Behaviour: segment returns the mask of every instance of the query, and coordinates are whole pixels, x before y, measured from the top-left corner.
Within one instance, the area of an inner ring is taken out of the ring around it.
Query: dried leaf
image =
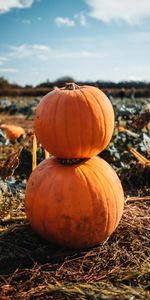
[[[21,148],[18,152],[11,154],[8,158],[4,163],[4,164],[0,166],[0,176],[1,176],[3,180],[7,179],[13,175],[15,170],[19,165],[19,156],[22,149]]]
[[[148,124],[150,121],[150,111],[146,111],[144,112],[135,118],[135,119],[132,124],[132,127],[135,129],[141,129],[146,126],[148,126]]]

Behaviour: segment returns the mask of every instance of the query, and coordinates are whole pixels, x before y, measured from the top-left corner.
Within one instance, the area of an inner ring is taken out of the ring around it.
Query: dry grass
[[[58,247],[48,243],[39,238],[32,230],[26,221],[18,221],[18,225],[12,223],[9,228],[5,227],[0,239],[0,244],[1,252],[0,257],[1,279],[1,294],[3,300],[16,299],[91,299],[95,300],[100,299],[144,299],[150,299],[150,280],[150,250],[149,246],[150,238],[150,212],[149,201],[134,201],[126,204],[124,214],[119,226],[109,240],[92,249],[84,250],[70,250]]]

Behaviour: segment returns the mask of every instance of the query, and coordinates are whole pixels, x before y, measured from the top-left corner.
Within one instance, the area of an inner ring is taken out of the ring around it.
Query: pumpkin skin
[[[104,160],[98,157],[93,157],[81,163],[75,164],[71,166],[62,165],[59,159],[51,157],[41,162],[32,173],[29,178],[26,190],[25,201],[26,213],[29,221],[36,232],[46,239],[54,243],[72,248],[81,248],[90,247],[98,244],[110,236],[117,226],[123,213],[124,201],[124,196],[121,184],[117,175],[110,165]]]
[[[0,127],[1,129],[5,130],[7,137],[10,140],[18,139],[21,135],[23,136],[25,135],[25,131],[22,127],[14,125],[1,124]]]
[[[78,88],[73,90],[65,88],[56,89],[43,97],[36,110],[35,119],[35,131],[36,135],[43,146],[49,153],[60,158],[89,158],[101,152],[109,143],[113,133],[114,127],[114,112],[110,101],[104,93],[97,88],[90,86],[77,86]]]

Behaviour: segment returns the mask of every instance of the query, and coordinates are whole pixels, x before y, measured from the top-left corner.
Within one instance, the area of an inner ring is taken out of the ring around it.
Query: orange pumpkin
[[[69,166],[61,164],[59,159],[55,158],[49,158],[40,163],[30,176],[26,189],[25,204],[27,216],[34,230],[38,232],[43,237],[52,242],[65,246],[78,248],[94,246],[103,241],[110,236],[117,226],[123,213],[124,201],[124,197],[122,187],[119,179],[116,173],[108,163],[99,157],[94,157],[83,162]]]
[[[97,154],[106,148],[112,136],[114,127],[114,112],[111,103],[107,97],[102,91],[95,87],[89,86],[78,86],[73,83],[66,85],[66,88],[58,88],[44,96],[38,106],[37,106],[35,118],[35,131],[38,138],[46,150],[50,153],[61,158],[88,158]]]
[[[6,134],[9,139],[9,140],[13,140],[19,138],[20,136],[25,134],[25,130],[21,127],[13,125],[1,124],[0,127],[2,129],[6,132]]]

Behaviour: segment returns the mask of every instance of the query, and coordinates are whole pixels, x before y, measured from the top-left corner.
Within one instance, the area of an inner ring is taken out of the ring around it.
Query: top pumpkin
[[[48,152],[60,158],[88,158],[97,154],[106,148],[112,136],[114,127],[114,112],[111,103],[107,97],[102,91],[95,87],[89,86],[78,86],[73,83],[68,83],[65,88],[58,88],[44,96],[37,107],[35,118],[35,131],[39,140]]]

